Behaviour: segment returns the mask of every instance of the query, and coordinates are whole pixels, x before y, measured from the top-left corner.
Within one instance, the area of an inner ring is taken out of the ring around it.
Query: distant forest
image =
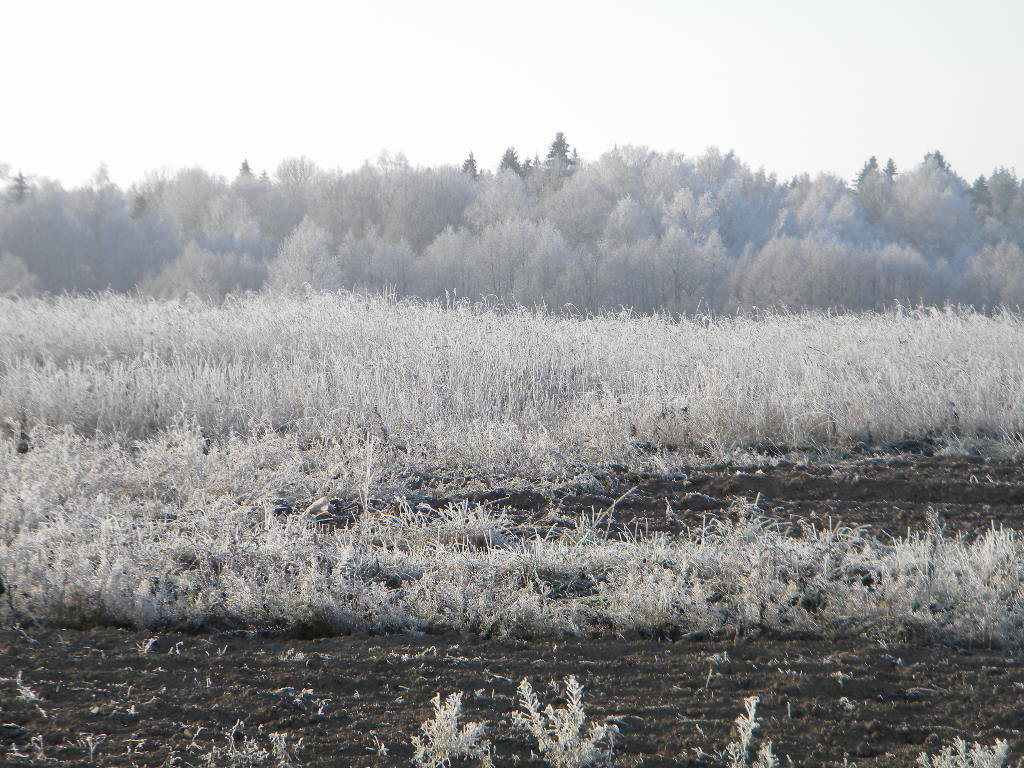
[[[630,146],[615,148],[594,161],[582,160],[559,132],[544,156],[522,158],[510,147],[494,170],[482,170],[472,154],[459,166],[413,168],[402,155],[387,155],[352,171],[322,170],[306,158],[285,159],[272,174],[256,172],[245,161],[231,180],[195,168],[149,176],[125,190],[112,183],[102,167],[89,184],[74,189],[0,165],[0,295],[113,290],[169,297],[193,294],[218,300],[234,292],[293,288],[383,290],[427,298],[492,296],[521,303],[592,310],[619,307],[650,311],[727,313],[754,307],[872,309],[899,301],[912,304],[953,302],[987,306],[1024,304],[1024,187],[1012,169],[1000,168],[970,183],[958,175],[938,150],[908,170],[872,157],[851,180],[824,173],[783,180],[714,148],[694,157]]]

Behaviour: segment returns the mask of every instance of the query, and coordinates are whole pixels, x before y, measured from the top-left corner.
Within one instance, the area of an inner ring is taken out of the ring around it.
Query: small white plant
[[[284,733],[274,732],[269,735],[271,746],[271,750],[279,768],[294,768],[294,764],[291,761],[291,755],[287,743],[287,738]]]
[[[214,747],[205,757],[207,768],[244,768],[250,766],[274,766],[278,768],[295,768],[287,744],[286,736],[281,733],[272,733],[269,737],[271,747],[268,751],[254,739],[246,737],[243,732],[244,723],[238,720],[228,734],[226,747]]]
[[[1003,740],[997,740],[994,745],[990,747],[977,743],[969,744],[961,738],[957,738],[952,745],[945,746],[938,755],[932,756],[922,753],[918,758],[917,763],[920,768],[1002,768],[1006,763],[1009,751],[1009,744]]]
[[[18,691],[19,698],[29,702],[35,703],[42,700],[31,687],[23,681],[23,672],[19,670],[13,680]]]
[[[730,768],[774,768],[778,765],[778,761],[773,752],[771,742],[767,742],[761,746],[753,763],[750,763],[750,750],[753,740],[753,735],[759,726],[756,715],[759,698],[755,696],[744,699],[745,712],[736,718],[735,724],[738,734],[737,739],[726,746],[725,755]]]
[[[372,746],[369,749],[379,756],[382,757],[386,757],[389,755],[389,751],[386,745],[375,732],[371,732],[370,736],[373,742]]]
[[[432,699],[434,717],[424,722],[421,727],[422,734],[413,739],[414,763],[418,768],[446,768],[452,764],[452,760],[458,758],[477,759],[481,767],[488,768],[493,765],[491,757],[491,742],[486,738],[487,728],[484,722],[472,722],[461,726],[462,702],[462,693],[453,693],[444,700],[439,693]]]
[[[42,698],[27,684],[23,680],[23,672],[19,670],[15,677],[6,680],[14,683],[17,689],[19,698],[32,704],[44,719],[48,719],[48,715],[41,705]]]
[[[583,688],[573,675],[565,679],[566,707],[556,709],[550,704],[543,708],[528,679],[524,679],[519,686],[519,701],[523,712],[514,714],[514,723],[529,733],[536,741],[541,756],[554,768],[585,768],[596,765],[613,766],[615,737],[619,734],[616,725],[602,725],[592,724],[586,732],[587,719],[583,703]]]
[[[44,740],[42,735],[38,735],[30,738],[30,746],[32,750],[32,759],[39,762],[45,762],[49,760],[45,752]]]
[[[80,733],[77,741],[77,745],[88,752],[90,762],[94,762],[96,751],[108,738],[106,734],[98,734]]]

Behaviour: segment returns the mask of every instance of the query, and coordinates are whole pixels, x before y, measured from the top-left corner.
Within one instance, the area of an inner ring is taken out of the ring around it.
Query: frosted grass
[[[69,426],[81,434],[138,439],[187,421],[212,438],[274,431],[357,447],[370,436],[409,457],[428,457],[467,467],[542,467],[569,457],[606,461],[666,448],[715,457],[761,443],[821,449],[853,441],[886,441],[932,433],[957,441],[988,440],[1018,443],[1024,417],[1024,329],[1020,316],[1009,312],[990,316],[966,310],[930,310],[835,316],[819,313],[711,320],[678,320],[623,315],[573,318],[520,309],[502,311],[463,303],[454,306],[343,294],[316,294],[308,296],[255,295],[214,306],[194,301],[157,301],[111,295],[90,298],[0,300],[0,416],[38,426]]]

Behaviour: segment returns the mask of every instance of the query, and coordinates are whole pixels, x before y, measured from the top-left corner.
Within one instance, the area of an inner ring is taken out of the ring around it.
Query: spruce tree
[[[474,179],[478,178],[479,172],[477,162],[472,151],[471,150],[468,156],[463,163],[461,168],[462,172],[467,174]]]
[[[17,204],[23,203],[28,198],[29,187],[27,179],[20,170],[15,177],[9,189],[9,194],[12,200]]]
[[[561,163],[563,167],[567,167],[570,161],[569,154],[569,146],[564,133],[559,131],[556,135],[549,148],[546,158],[548,164]]]
[[[985,175],[980,175],[975,181],[972,186],[969,193],[972,206],[975,210],[991,208],[992,198]]]
[[[933,161],[941,170],[948,172],[952,169],[951,168],[948,162],[939,150],[935,150],[926,154],[924,158],[925,162]]]
[[[149,205],[147,198],[141,192],[136,192],[133,196],[131,206],[129,213],[130,218],[134,219],[138,219],[145,215],[148,209]]]
[[[247,159],[243,159],[243,161],[240,167],[238,174],[240,178],[249,178],[253,176],[252,171]]]
[[[886,176],[888,176],[890,180],[893,180],[897,174],[897,167],[893,159],[889,158],[883,170]]]
[[[871,156],[867,162],[864,165],[858,174],[855,181],[855,189],[859,189],[865,178],[871,173],[878,170],[878,162],[876,156]]]
[[[991,206],[994,211],[1005,217],[1011,209],[1020,192],[1021,187],[1020,182],[1013,170],[1005,167],[997,167],[989,177],[987,183],[988,189],[990,194]]]
[[[523,168],[519,160],[518,155],[514,147],[507,148],[500,161],[499,170],[510,170],[521,176],[523,173]]]

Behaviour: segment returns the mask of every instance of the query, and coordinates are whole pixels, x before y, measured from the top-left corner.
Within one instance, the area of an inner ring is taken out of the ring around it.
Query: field
[[[0,572],[3,612],[0,746],[11,760],[44,764],[35,747],[68,764],[151,765],[245,764],[225,744],[271,747],[271,732],[285,734],[295,765],[406,765],[434,693],[464,692],[467,718],[490,721],[496,764],[545,765],[510,721],[519,681],[529,677],[544,700],[567,674],[579,677],[594,720],[616,718],[618,765],[731,765],[723,750],[746,696],[761,697],[759,737],[798,764],[908,765],[958,738],[990,744],[1005,738],[1020,757],[1024,672],[1016,658],[1024,636],[1024,437],[1024,318],[954,309],[843,315],[812,313],[692,320],[612,314],[576,317],[502,306],[424,303],[345,294],[262,295],[213,304],[117,297],[0,300],[0,411],[8,437],[0,447]]]

